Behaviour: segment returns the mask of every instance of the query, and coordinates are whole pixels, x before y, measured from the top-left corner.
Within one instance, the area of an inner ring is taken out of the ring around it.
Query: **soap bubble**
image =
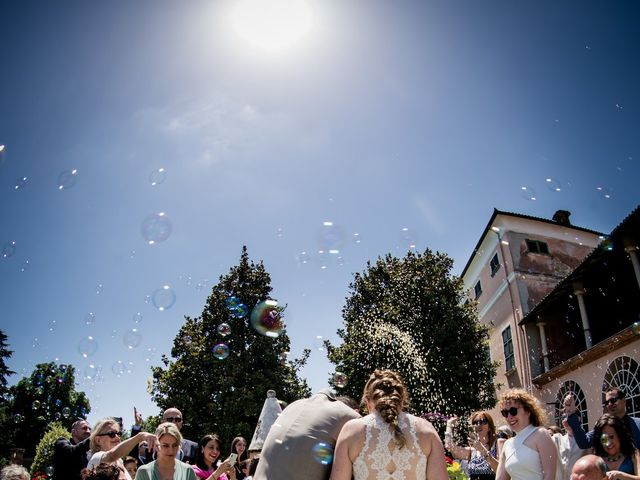
[[[99,295],[103,292],[103,286],[102,284],[98,284],[96,287],[96,294]]]
[[[81,339],[78,345],[78,350],[81,355],[85,358],[93,355],[97,351],[98,345],[97,341],[91,336],[88,336]]]
[[[222,324],[218,325],[217,330],[220,335],[224,337],[229,335],[231,332],[231,327],[226,323],[220,323]]]
[[[16,250],[16,242],[14,241],[7,241],[3,246],[1,253],[2,258],[6,259],[14,255]]]
[[[305,251],[300,252],[296,257],[297,264],[300,266],[310,263],[311,259],[310,255]]]
[[[151,186],[154,186],[162,184],[166,179],[166,173],[165,169],[161,167],[152,171],[149,175],[149,181],[151,184]]]
[[[120,360],[117,360],[117,361],[113,363],[111,369],[113,374],[117,376],[118,377],[122,376],[125,372],[125,367],[124,363]]]
[[[21,272],[24,272],[28,270],[30,266],[30,262],[29,259],[27,259],[23,262],[22,263],[20,269]]]
[[[533,201],[537,200],[537,196],[535,191],[533,188],[526,186],[522,186],[521,189],[521,193],[522,197],[526,200]]]
[[[411,230],[407,227],[403,227],[401,230],[400,235],[401,246],[410,249],[416,249],[417,241],[417,234]]]
[[[95,321],[95,314],[91,312],[90,312],[86,314],[84,318],[84,321],[86,325],[92,325]]]
[[[41,405],[41,402],[38,400],[34,400],[32,404],[32,408],[35,410],[39,409]]]
[[[15,183],[14,188],[16,190],[22,189],[26,184],[27,180],[27,177],[25,176],[18,178]]]
[[[332,381],[335,387],[340,388],[342,388],[346,386],[347,382],[347,377],[344,373],[338,372],[333,373],[333,377]]]
[[[62,410],[62,415],[66,418],[70,416],[71,412],[70,408],[68,407],[64,407]]]
[[[317,239],[319,248],[333,254],[333,253],[338,254],[344,246],[346,238],[345,230],[340,226],[336,225],[331,221],[325,221],[319,230],[317,235]]]
[[[237,297],[233,296],[229,296],[226,300],[225,302],[226,306],[229,311],[233,312],[241,302],[240,301]]]
[[[214,346],[212,350],[214,357],[218,359],[218,360],[222,360],[226,359],[229,355],[229,346],[224,343],[219,343]]]
[[[150,246],[165,241],[172,234],[172,223],[163,211],[159,213],[148,216],[143,222],[141,228],[141,232],[143,237]]]
[[[323,465],[331,465],[333,458],[333,448],[329,444],[322,442],[318,442],[313,446],[312,450],[313,458],[319,463]]]
[[[13,417],[13,419],[14,423],[18,424],[22,422],[23,422],[24,418],[21,414],[15,414]]]
[[[613,251],[614,248],[614,244],[610,237],[600,237],[601,241],[599,245],[600,249],[606,251]]]
[[[164,285],[164,286],[156,290],[155,291],[152,296],[152,302],[155,307],[160,311],[164,311],[172,307],[175,303],[176,299],[176,295],[172,288],[168,285]]]
[[[325,352],[324,340],[323,336],[317,335],[314,339],[314,348],[321,352]]]
[[[612,197],[612,193],[611,189],[605,186],[598,186],[597,185],[596,190],[602,197],[606,199],[610,199]]]
[[[135,329],[128,330],[123,337],[123,342],[125,346],[129,349],[135,348],[139,346],[142,340],[142,334]]]
[[[600,437],[600,441],[602,445],[605,449],[610,448],[612,447],[613,443],[610,437],[606,433],[602,433]]]
[[[640,336],[640,322],[636,322],[632,324],[632,330],[635,335]]]
[[[273,300],[267,300],[257,304],[254,308],[251,314],[251,323],[254,329],[259,333],[266,336],[274,338],[279,336],[284,327],[280,312],[277,306],[277,302]]]
[[[243,318],[247,315],[249,310],[247,306],[241,303],[237,305],[237,306],[233,312],[233,316],[236,318]]]
[[[78,169],[73,169],[71,170],[66,170],[60,173],[57,180],[57,186],[59,190],[70,189],[76,184],[78,176]]]
[[[133,315],[133,319],[134,323],[139,324],[143,319],[142,313],[138,312]]]
[[[545,184],[550,191],[555,192],[561,192],[562,189],[559,181],[553,178],[549,177],[545,178]]]

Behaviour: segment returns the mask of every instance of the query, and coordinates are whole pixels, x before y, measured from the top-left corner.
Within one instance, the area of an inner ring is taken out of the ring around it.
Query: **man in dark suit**
[[[71,440],[61,437],[55,442],[53,452],[53,468],[54,466],[53,480],[81,480],[81,471],[86,467],[88,462],[87,453],[89,451],[91,428],[89,424],[86,420],[80,419],[73,423],[71,431]]]
[[[181,444],[181,448],[177,458],[185,463],[194,464],[198,449],[198,444],[183,437]],[[162,422],[173,422],[180,431],[185,420],[181,412],[176,408],[170,408],[164,411],[162,418]],[[142,416],[134,406],[135,425],[133,425],[131,430],[132,436],[141,431]],[[139,455],[136,447],[130,455],[146,464],[153,460],[152,453],[147,450],[145,456]]]

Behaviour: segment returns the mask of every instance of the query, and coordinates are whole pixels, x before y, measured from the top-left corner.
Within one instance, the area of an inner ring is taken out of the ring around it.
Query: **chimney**
[[[569,219],[571,212],[570,212],[566,210],[557,210],[554,214],[552,218],[552,220],[559,224],[560,225],[567,226],[571,226],[571,223]]]

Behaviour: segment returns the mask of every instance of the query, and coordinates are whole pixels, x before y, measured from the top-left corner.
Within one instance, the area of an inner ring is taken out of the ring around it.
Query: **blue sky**
[[[168,351],[184,315],[199,316],[211,286],[237,262],[244,244],[253,260],[263,260],[272,277],[273,297],[288,305],[287,322],[293,356],[310,347],[313,355],[303,373],[315,391],[326,386],[331,368],[315,337],[335,339],[352,274],[387,251],[402,256],[411,245],[445,252],[454,258],[456,274],[462,269],[494,208],[549,218],[557,208],[571,210],[574,224],[607,233],[638,204],[640,100],[640,7],[635,1],[569,1],[565,2],[309,0],[311,27],[300,39],[280,50],[266,50],[236,33],[229,16],[238,1],[40,1],[0,2],[0,146],[0,247],[15,241],[15,251],[0,260],[0,327],[9,337],[15,381],[37,363],[54,360],[78,367],[79,387],[88,393],[93,407],[90,419],[119,414],[130,424],[134,404],[146,415],[158,413],[145,390],[150,368]],[[163,211],[173,227],[168,239],[149,246],[140,231],[144,219]],[[334,222],[339,232],[340,254],[318,254],[324,222]],[[144,299],[165,284],[176,293],[176,304],[162,312]],[[90,335],[97,341],[96,352],[84,359],[77,349],[82,339]],[[58,175],[77,168],[73,187],[58,190]],[[123,336],[134,327],[141,336],[139,345],[128,349]],[[83,379],[91,364],[102,368],[99,382]],[[164,182],[152,186],[149,175],[164,167]],[[90,311],[96,316],[91,326],[84,321]]]

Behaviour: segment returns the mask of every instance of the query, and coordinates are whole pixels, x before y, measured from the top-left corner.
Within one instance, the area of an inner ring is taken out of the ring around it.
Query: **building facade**
[[[568,211],[558,211],[551,220],[519,214],[494,210],[474,250],[461,275],[469,300],[477,302],[479,321],[490,328],[490,343],[489,347],[491,359],[500,363],[495,378],[497,393],[504,388],[533,388],[533,379],[544,373],[545,334],[541,335],[539,326],[534,322],[522,322],[543,298],[547,297],[561,281],[573,272],[603,240],[604,236],[599,232],[571,225]]]

